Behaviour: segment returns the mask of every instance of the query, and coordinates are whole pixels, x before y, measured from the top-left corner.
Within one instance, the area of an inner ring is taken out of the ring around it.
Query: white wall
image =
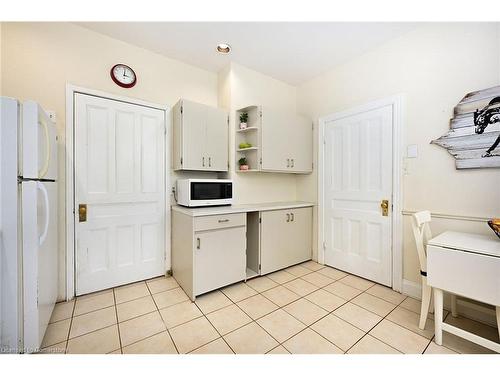
[[[181,97],[210,105],[226,108],[230,113],[230,155],[231,171],[228,175],[235,180],[235,203],[296,200],[317,201],[317,174],[301,176],[274,174],[234,174],[235,149],[234,140],[235,121],[234,114],[236,109],[252,104],[260,104],[304,114],[317,121],[318,117],[401,92],[406,98],[404,145],[419,144],[419,158],[407,160],[408,174],[403,180],[404,210],[430,209],[438,213],[487,217],[500,215],[500,199],[494,196],[500,183],[499,169],[456,171],[453,158],[443,149],[428,143],[447,131],[453,108],[467,92],[500,84],[500,27],[495,24],[427,24],[366,54],[298,87],[294,87],[239,65],[232,64],[217,75],[93,32],[73,24],[57,23],[3,23],[0,37],[1,69],[0,82],[3,95],[39,101],[43,107],[56,111],[59,136],[59,171],[61,186],[59,197],[60,217],[64,219],[65,87],[67,83],[172,106]],[[138,74],[137,86],[128,90],[117,87],[109,77],[109,68],[117,62],[123,62],[132,66]],[[404,277],[412,281],[418,281],[418,265],[409,228],[409,219],[404,217]],[[433,226],[436,232],[449,228],[489,233],[484,223],[464,219],[437,219]],[[63,255],[65,223],[62,219],[59,226],[61,250]]]
[[[251,173],[247,174],[235,173],[235,160],[236,146],[234,142],[236,126],[235,110],[252,105],[262,105],[286,111],[296,112],[296,87],[287,84],[237,64],[232,63],[229,67],[219,73],[219,102],[221,106],[230,112],[230,142],[229,146],[230,176],[234,181],[234,199],[237,204],[284,201],[291,201],[296,200],[296,176],[288,174],[264,173]]]
[[[57,118],[57,126],[59,138],[59,216],[60,274],[60,297],[64,296],[65,208],[65,91],[67,83],[151,102],[173,106],[180,97],[217,107],[217,75],[102,35],[73,24],[63,23],[3,23],[1,38],[1,66],[2,94],[23,100],[32,99],[37,101],[46,109],[55,110]],[[126,63],[136,71],[138,78],[136,86],[130,89],[123,89],[114,84],[109,75],[110,67],[119,62]],[[186,175],[172,173],[172,184],[178,175]]]
[[[453,157],[444,149],[428,143],[448,131],[454,107],[468,92],[500,84],[499,30],[497,24],[426,24],[298,87],[298,111],[307,114],[315,120],[322,116],[357,106],[367,102],[397,94],[403,94],[405,98],[404,123],[404,148],[409,144],[418,144],[419,158],[405,160],[408,171],[402,182],[404,210],[417,210],[428,209],[435,213],[463,216],[493,217],[500,215],[500,173],[499,169],[456,170]],[[409,216],[404,216],[404,278],[414,282],[418,281],[418,262],[411,232]],[[472,232],[491,233],[486,223],[455,219],[436,219],[432,229],[437,233],[446,229],[467,230]],[[297,194],[299,199],[317,201],[317,175],[316,170],[312,176],[298,177]],[[317,131],[315,157],[317,160]]]
[[[2,94],[24,100],[30,99],[38,101],[45,109],[56,110],[59,141],[59,205],[60,283],[60,298],[65,292],[65,194],[65,92],[67,83],[83,87],[161,104],[174,105],[180,97],[209,105],[225,108],[231,113],[231,146],[230,157],[231,169],[234,169],[234,110],[249,103],[267,105],[289,111],[296,111],[296,88],[241,66],[232,65],[218,75],[116,40],[73,24],[63,23],[3,23],[0,41]],[[295,176],[270,174],[240,176],[231,171],[228,175],[222,172],[219,177],[230,177],[235,179],[235,202],[242,203],[296,200]],[[113,83],[109,75],[110,68],[118,61],[130,65],[138,74],[138,82],[133,89],[122,89]],[[198,172],[171,173],[171,185],[179,177],[216,177],[216,173]]]

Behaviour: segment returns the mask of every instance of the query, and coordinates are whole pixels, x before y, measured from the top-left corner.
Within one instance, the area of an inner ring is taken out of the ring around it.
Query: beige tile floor
[[[310,261],[272,274],[236,284],[199,297],[193,304],[172,277],[162,277],[79,297],[70,302],[57,304],[42,344],[44,353],[235,353],[267,353],[272,354],[301,353],[422,353],[426,354],[445,353],[489,353],[486,349],[445,332],[442,347],[433,342],[433,323],[431,314],[424,331],[418,328],[420,302],[395,292],[388,288],[329,267]],[[465,328],[490,339],[498,341],[497,329],[463,317],[455,318],[446,316],[446,322]]]

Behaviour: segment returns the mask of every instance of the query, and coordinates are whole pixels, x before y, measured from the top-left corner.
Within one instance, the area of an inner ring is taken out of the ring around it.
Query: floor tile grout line
[[[300,279],[306,282],[310,283],[310,282],[301,278],[304,276],[313,273],[318,272],[326,267],[322,267],[314,271],[312,270],[306,274],[299,276],[294,275],[285,269],[280,271],[286,272],[295,277],[292,279],[285,282],[279,283],[275,281],[270,278],[268,278],[277,284],[271,288],[264,290],[261,292],[252,287],[245,282],[246,285],[256,292],[256,294],[247,297],[243,299],[236,302],[227,295],[222,291],[223,288],[218,289],[231,303],[231,304],[212,311],[206,314],[202,310],[201,313],[210,323],[216,331],[220,336],[209,342],[205,344],[200,346],[201,347],[210,343],[217,340],[217,339],[222,338],[223,340],[234,353],[234,351],[224,338],[207,317],[207,315],[220,310],[224,308],[232,305],[236,305],[236,307],[252,320],[250,322],[225,334],[225,336],[253,322],[257,323],[259,327],[265,330],[270,336],[275,338],[269,333],[256,321],[280,309],[287,313],[305,325],[304,329],[301,330],[283,342],[285,342],[309,328],[320,320],[331,314],[342,320],[343,320],[341,317],[335,315],[334,312],[335,311],[354,299],[360,295],[364,293],[371,295],[371,296],[395,305],[388,313],[381,317],[380,321],[372,327],[369,331],[365,332],[363,336],[346,351],[345,352],[349,351],[354,346],[365,336],[370,334],[370,332],[384,320],[386,320],[412,333],[414,333],[424,338],[425,339],[429,340],[425,348],[422,353],[424,353],[430,345],[432,341],[434,336],[430,339],[398,323],[387,318],[396,308],[400,307],[406,310],[414,313],[414,311],[401,305],[404,301],[411,297],[407,296],[397,304],[396,304],[383,298],[368,292],[369,290],[378,285],[382,285],[376,283],[364,290],[353,287],[361,292],[358,295],[350,299],[347,299],[344,303],[336,307],[333,311],[326,310],[312,301],[307,300],[307,296],[311,294],[316,292],[321,289],[337,297],[344,299],[344,298],[339,296],[324,289],[326,287],[341,280],[350,275],[347,274],[338,279],[333,279],[326,275],[319,273],[322,275],[332,280],[332,282],[321,287],[311,283],[314,286],[318,288],[308,294],[302,295],[298,294],[289,288],[284,285],[294,280]],[[267,300],[276,305],[273,301],[266,297],[263,293],[278,287],[283,286],[284,288],[297,295],[298,298],[282,306],[277,305],[277,309],[269,313],[263,315],[255,319],[249,316],[238,304],[250,298],[260,295]],[[301,299],[305,299],[309,302],[317,306],[327,312],[326,315],[309,324],[307,324],[296,318],[285,310],[284,308]],[[73,306],[72,313],[68,335],[66,341],[66,352],[70,338],[69,337],[71,330],[75,311],[76,307],[76,299]],[[117,310],[117,306],[115,292],[115,288],[111,288],[113,291],[115,312],[117,320],[118,327],[120,322],[118,322]],[[147,283],[148,280],[144,280],[149,292],[149,296],[154,297]],[[156,294],[164,292],[178,288],[180,286],[176,286],[176,287],[168,289],[155,293]],[[142,296],[128,301],[121,302],[121,304],[133,301],[144,297],[146,296]],[[374,313],[364,307],[357,305],[354,301],[352,303],[361,308],[369,312]],[[163,310],[186,301],[182,301],[166,307],[161,310]],[[267,353],[283,345],[283,343],[279,343],[279,344],[267,352]],[[174,328],[180,325],[185,324],[189,322],[198,318],[198,317],[170,328]],[[156,302],[153,298],[154,303],[156,307],[156,311],[161,312]],[[80,337],[87,334],[97,331],[98,330],[94,330],[81,335],[75,337]],[[76,315],[81,316],[95,311],[102,310],[102,309],[90,311],[84,314]],[[330,342],[336,347],[338,346],[336,344],[325,338],[326,340]],[[146,339],[152,336],[148,336],[147,338],[144,338],[136,342],[138,342]],[[348,322],[344,320],[346,323],[355,326],[353,327],[359,328]],[[169,328],[165,328],[168,333],[170,336]],[[120,349],[122,349],[121,338],[120,339]],[[134,318],[148,314],[147,313],[134,317]],[[388,346],[392,347],[391,345],[384,342]],[[103,329],[109,327],[109,326],[98,329]],[[176,347],[175,343],[171,337],[175,347]],[[197,304],[196,307],[201,310]],[[352,286],[342,283],[343,284],[352,287]],[[197,348],[192,351],[199,349]],[[352,276],[359,277],[354,275]],[[127,321],[131,319],[125,320]],[[322,335],[319,336],[323,337]],[[373,337],[372,335],[369,336]],[[278,340],[275,341],[279,342]],[[393,349],[397,350],[396,348]]]
[[[331,314],[332,313],[329,313],[322,317],[318,319],[309,325],[306,324],[302,322],[289,313],[285,311],[284,311],[299,321],[303,324],[305,325],[305,327],[288,338],[285,341],[281,342],[256,321],[254,322],[256,323],[265,331],[279,343],[279,345],[283,345],[283,344],[304,331],[308,329],[310,329],[323,338],[340,350],[343,352],[344,351],[340,348],[334,343],[322,335],[318,332],[314,330],[311,326],[321,320],[327,316]]]
[[[229,344],[225,339],[223,335],[217,329],[204,312],[202,311],[203,316],[211,325],[219,335],[222,340],[226,343],[233,353],[236,354],[232,347]],[[234,305],[238,308],[247,316],[251,319],[253,319],[247,315],[237,304],[233,302]],[[240,328],[238,328],[230,332],[226,333],[226,335],[232,332]],[[202,346],[209,344],[208,343],[201,346],[200,345],[200,349]],[[208,314],[215,312],[216,311],[213,311]],[[221,310],[223,309],[219,309],[218,311]],[[225,296],[228,298],[230,297]]]
[[[66,341],[65,350],[64,354],[67,354],[68,346],[70,338],[69,337],[71,332],[73,320],[75,308],[76,308],[76,298],[73,304],[73,306],[72,313],[70,319],[71,319],[69,328]]]
[[[387,319],[389,321],[387,318],[393,311],[403,303],[406,298],[405,298],[390,311],[376,324],[361,338],[348,349],[349,350],[353,348],[364,336],[369,335],[371,331],[382,322],[382,321]],[[369,336],[371,336],[387,345],[401,353],[405,354],[399,350],[388,343],[384,341],[379,339],[376,337],[372,335]],[[416,333],[396,323],[391,321],[393,323],[401,327],[402,328],[414,333]],[[362,306],[358,306],[361,307],[362,309]]]
[[[130,346],[138,343],[148,339],[152,337],[168,331],[166,328],[164,330],[156,332],[152,334],[133,342],[129,343],[122,348],[126,348]]]
[[[153,296],[152,298],[154,303],[156,307],[157,311],[160,316],[160,318],[162,321],[165,327],[166,331],[170,338],[174,346],[174,348],[178,354],[180,353],[174,340],[167,326],[166,322],[165,322],[158,306]],[[151,291],[148,284],[146,283],[147,288],[151,295],[152,296]]]
[[[182,289],[179,285],[175,286],[175,287],[154,293],[154,294],[150,291],[148,286],[148,288],[149,294],[144,295],[139,297],[117,303],[116,302],[116,298],[114,297],[115,301],[114,305],[123,305],[123,304],[139,300],[139,299],[144,298],[149,296],[153,298],[154,300],[154,295],[155,295],[179,288]],[[92,310],[76,315],[73,316],[76,317],[88,314],[97,311],[105,309],[113,306],[113,304],[110,304],[112,305],[102,307]],[[63,320],[70,319],[68,318],[64,319],[57,321],[49,323],[52,324]],[[114,290],[117,288],[111,288],[110,291],[112,291],[114,296]],[[76,301],[77,297],[75,299],[75,304],[76,306]],[[86,295],[89,296],[90,294]]]
[[[395,305],[393,309],[390,311],[378,322],[369,330],[359,339],[352,345],[346,350],[346,353],[356,345],[361,339],[367,335],[384,320],[385,320],[387,316],[399,306],[400,305]],[[399,352],[401,352],[401,351],[393,347],[389,344],[371,335],[370,335],[378,340],[391,347]]]
[[[349,300],[347,300],[341,305],[337,307],[326,315],[320,319],[319,319],[302,330],[294,335],[292,337],[296,335],[305,330],[305,329],[310,327],[318,321],[326,317],[326,316],[331,314],[339,308],[343,306],[358,296],[366,292],[366,290],[362,291],[357,295]],[[393,304],[395,305],[393,309],[386,314],[385,316],[381,317],[381,320],[371,329],[367,332],[356,342],[347,350],[344,352],[340,347],[339,349],[343,351],[345,354],[349,350],[358,342],[365,336],[377,325],[389,315],[393,310],[399,306],[399,304]],[[279,306],[279,309],[283,309],[285,307],[293,303],[302,298],[304,298],[309,295],[317,291],[317,290],[316,290],[302,297],[299,296],[299,299],[297,299],[289,303],[282,306]],[[311,329],[329,342],[331,343],[338,348],[338,346],[334,343],[329,340],[318,332],[312,328]],[[354,327],[364,332],[364,331],[339,317],[338,318],[340,319]],[[254,320],[256,323],[275,339],[270,333],[255,320]],[[257,319],[261,319],[266,316],[276,311],[276,310],[273,311]],[[329,284],[328,283],[325,287],[332,284],[340,280],[341,279],[338,279]],[[285,286],[282,284],[277,284],[279,285],[270,289],[273,289],[279,286]],[[319,307],[322,307],[309,300],[308,301],[314,304]],[[364,309],[365,310],[370,312],[372,312],[360,306],[356,305],[357,306]],[[347,277],[350,274],[348,274],[341,278]],[[380,299],[382,299],[381,298],[374,296],[372,296]],[[337,296],[337,297],[341,298],[345,300],[344,298]],[[352,287],[355,289],[359,290],[359,289]],[[329,292],[325,290],[325,292],[331,293]],[[382,300],[388,303],[390,303],[384,300]],[[399,303],[401,304],[404,300]],[[376,315],[380,316],[381,315],[375,314]],[[285,287],[285,288],[289,290],[289,289]],[[324,287],[319,289],[323,289]],[[318,271],[313,271],[316,272]],[[346,285],[348,284],[343,284]],[[327,311],[329,310],[324,310]],[[287,339],[288,340],[291,338]]]
[[[115,314],[116,318],[119,342],[120,347],[120,351],[123,355],[123,346],[122,344],[119,320],[117,310],[116,297],[115,293],[115,289],[113,289],[113,298],[114,302]]]

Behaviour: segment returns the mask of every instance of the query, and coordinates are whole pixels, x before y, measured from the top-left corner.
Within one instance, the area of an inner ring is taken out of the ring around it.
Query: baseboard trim
[[[496,327],[497,325],[495,309],[483,304],[469,300],[459,298],[457,300],[457,307],[459,315],[481,322],[488,325]],[[421,300],[421,284],[408,280],[403,279],[403,287],[402,294],[403,294],[416,299]],[[445,297],[444,307],[450,310],[449,299]]]
[[[421,284],[417,283],[414,282],[409,280],[403,279],[403,283],[402,294],[409,296],[416,299],[421,300]]]

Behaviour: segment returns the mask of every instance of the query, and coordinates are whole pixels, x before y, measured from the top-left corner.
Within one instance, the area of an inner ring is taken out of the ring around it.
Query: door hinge
[[[259,111],[259,117],[262,117],[262,111]]]
[[[259,218],[259,223],[263,222],[262,221],[262,218]]]
[[[227,119],[227,123],[229,127],[230,120],[228,115]]]
[[[183,163],[183,159],[181,156],[180,161],[181,166]]]
[[[261,266],[260,263],[258,269],[259,267],[259,274],[261,270]]]
[[[180,113],[183,114],[183,106],[181,106],[180,109]]]
[[[324,240],[323,245],[323,249],[325,249],[326,251],[327,245],[326,247],[326,243]]]
[[[259,161],[260,165],[262,165],[262,159],[261,157]]]

